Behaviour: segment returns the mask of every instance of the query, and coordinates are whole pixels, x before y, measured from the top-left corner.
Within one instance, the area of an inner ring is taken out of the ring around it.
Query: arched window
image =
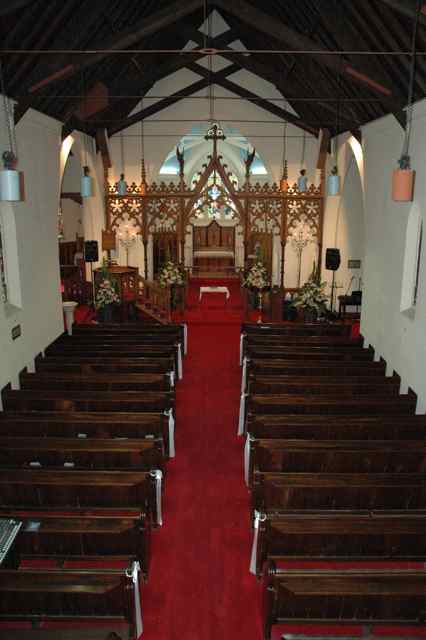
[[[194,217],[201,220],[234,220],[235,205],[226,188],[223,184],[220,176],[214,171],[208,179],[208,182],[194,208]],[[232,174],[229,175],[230,179],[233,183],[236,189],[238,188],[238,179]],[[198,175],[196,173],[193,178],[192,185],[195,185]]]

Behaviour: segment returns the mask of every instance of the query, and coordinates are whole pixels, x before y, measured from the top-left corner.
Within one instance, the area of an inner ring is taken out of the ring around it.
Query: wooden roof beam
[[[101,48],[102,52],[91,54],[81,54],[78,58],[78,62],[73,62],[67,66],[54,68],[50,75],[29,88],[29,93],[35,93],[47,85],[65,77],[74,75],[82,70],[99,62],[116,50],[129,48],[143,39],[161,31],[201,8],[204,0],[187,0],[183,2],[177,0],[153,14],[140,20],[130,28],[115,35],[107,41],[93,46],[93,50]]]
[[[223,88],[241,97],[246,100],[254,103],[274,115],[285,121],[295,125],[313,135],[318,136],[319,132],[318,128],[313,127],[303,122],[304,121],[292,113],[282,108],[233,82],[226,77],[239,69],[239,65],[232,65],[226,68],[220,74],[213,74],[217,77],[211,77],[211,83],[220,85]],[[187,65],[190,70],[201,75],[208,80],[210,75],[208,70],[203,68],[198,65]]]
[[[402,3],[401,0],[378,0],[393,10],[413,20],[415,16],[417,9],[417,4],[416,0],[405,0]],[[426,26],[426,3],[423,3],[420,11],[419,18],[419,24]]]
[[[220,56],[229,61],[238,65],[243,69],[271,82],[283,95],[290,104],[293,98],[301,102],[301,96],[284,83],[282,73],[281,75],[272,67],[265,64],[253,55],[243,56],[237,53],[231,48],[226,46],[216,38],[212,40],[211,47],[219,49],[226,49],[226,52],[221,52]],[[186,35],[200,46],[203,46],[202,35],[198,30],[182,25],[182,28]],[[327,102],[322,102],[318,98],[318,102],[329,112],[336,114],[336,107]],[[353,121],[342,115],[341,120],[347,121],[348,125]],[[236,40],[236,35],[229,40]],[[191,61],[196,63],[196,60]]]
[[[341,56],[327,55],[328,51],[306,36],[295,31],[280,21],[250,5],[244,0],[215,0],[215,4],[221,8],[225,13],[230,13],[240,20],[248,24],[253,28],[266,34],[271,38],[292,48],[302,52],[306,51],[309,56],[314,58],[318,64],[329,67],[342,76],[369,88],[380,96],[382,103],[392,112],[398,112],[402,110],[405,104],[395,87],[385,85],[378,79],[371,76],[368,69],[354,67],[346,61],[342,63]]]
[[[331,137],[329,129],[322,129],[321,132],[322,133],[317,163],[317,169],[321,171],[323,175],[326,167],[327,155],[329,150]]]
[[[181,90],[153,104],[122,120],[115,124],[108,127],[108,135],[111,136],[130,126],[147,118],[174,104],[207,87],[209,83],[206,79],[202,78]]]
[[[96,142],[97,148],[101,154],[103,165],[105,171],[112,167],[111,157],[110,156],[107,137],[105,129],[97,129],[95,139],[96,137]]]

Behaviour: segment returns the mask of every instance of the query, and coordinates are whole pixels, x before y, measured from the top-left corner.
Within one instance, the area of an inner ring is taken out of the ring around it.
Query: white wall
[[[402,143],[402,130],[392,115],[363,127],[363,142],[365,161],[365,253],[363,299],[361,330],[367,340],[387,362],[390,372],[393,368],[401,375],[403,391],[410,385],[419,396],[418,412],[426,411],[426,253],[423,249],[420,269],[420,281],[416,308],[413,314],[402,313],[400,309],[407,222],[411,207],[417,207],[425,220],[426,192],[426,100],[415,107],[410,153],[413,167],[416,171],[415,203],[394,203],[391,199],[391,174],[401,153]]]
[[[9,269],[8,279],[11,284],[11,299],[16,305],[0,303],[0,389],[11,381],[16,388],[19,371],[26,366],[32,367],[34,357],[63,331],[63,324],[60,287],[57,230],[57,220],[59,197],[59,158],[61,123],[30,109],[17,126],[19,169],[25,173],[25,201],[17,203],[0,203],[0,213],[7,229],[6,250]],[[3,111],[0,116],[0,140],[2,151],[7,145]],[[11,336],[11,328],[21,324],[22,335],[13,342]],[[15,247],[13,234],[16,240]]]
[[[64,236],[61,242],[68,242],[75,241],[77,236],[82,236],[83,232],[82,207],[79,203],[67,198],[67,199],[61,198],[61,207],[63,223],[63,232]]]
[[[337,308],[337,296],[359,289],[359,283],[363,276],[364,240],[364,204],[362,184],[363,169],[362,164],[360,174],[360,166],[354,153],[352,146],[359,152],[359,143],[346,134],[339,143],[338,164],[341,186],[340,195],[326,197],[325,209],[322,266],[322,280],[328,283],[327,293],[331,293],[330,289],[333,272],[325,269],[326,248],[339,248],[341,257],[341,264],[335,275],[335,308]],[[349,259],[361,259],[361,269],[348,269],[348,263]],[[334,157],[328,156],[327,174],[334,164]]]

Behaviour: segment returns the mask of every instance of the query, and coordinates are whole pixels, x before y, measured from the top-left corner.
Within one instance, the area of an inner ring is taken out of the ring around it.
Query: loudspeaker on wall
[[[340,250],[336,248],[326,248],[326,270],[336,271],[339,267],[341,262]]]
[[[84,258],[85,262],[96,262],[99,260],[98,247],[98,241],[85,241],[84,246]]]

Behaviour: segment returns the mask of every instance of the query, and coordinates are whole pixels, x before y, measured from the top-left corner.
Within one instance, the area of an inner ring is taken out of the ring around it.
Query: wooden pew
[[[354,349],[363,348],[363,338],[352,339],[344,335],[330,336],[323,336],[319,335],[307,336],[299,335],[295,336],[291,335],[278,335],[261,333],[246,336],[244,340],[244,347],[270,346],[274,345],[280,347],[288,346],[319,347],[334,347]]]
[[[49,346],[45,351],[46,356],[58,356],[64,359],[81,357],[88,358],[93,361],[98,358],[103,358],[107,355],[108,359],[116,358],[121,360],[129,357],[133,360],[147,358],[174,358],[174,370],[178,372],[178,367],[179,356],[177,348],[166,345],[136,345],[128,346],[116,344],[101,344],[75,345],[70,343],[68,344],[54,344]]]
[[[36,358],[35,363],[36,371],[45,372],[68,372],[79,373],[87,376],[102,374],[108,374],[112,375],[119,374],[136,373],[141,374],[146,373],[157,374],[175,371],[175,363],[174,356],[170,356],[166,358],[110,358],[106,355],[102,357],[93,358],[85,356],[79,356],[71,355],[65,359],[61,356],[56,357],[52,356],[44,358],[40,356]]]
[[[13,518],[23,523],[17,537],[2,566],[10,568],[18,568],[22,562],[53,559],[63,563],[68,559],[78,559],[108,563],[111,559],[114,562],[129,557],[139,562],[143,576],[147,579],[149,571],[151,526],[150,516],[138,510],[91,510],[77,508],[66,511],[58,512],[39,509],[25,510],[0,508],[0,518]]]
[[[116,392],[73,390],[58,390],[46,388],[42,390],[37,389],[15,390],[5,389],[2,393],[3,405],[6,410],[31,411],[35,410],[107,412],[111,411],[126,412],[154,412],[174,409],[174,396],[171,392],[155,391],[145,391],[141,393],[134,391],[120,391]]]
[[[59,372],[39,371],[36,373],[22,373],[20,377],[20,385],[21,389],[38,389],[42,388],[57,389],[82,389],[94,391],[108,391],[112,392],[123,391],[144,391],[148,390],[159,391],[172,391],[170,376],[166,374],[153,374],[149,373],[135,374],[102,374],[86,375],[79,373],[57,371]]]
[[[263,575],[264,613],[264,639],[269,640],[272,625],[290,622],[302,624],[311,621],[317,623],[371,624],[376,621],[382,624],[396,625],[409,624],[417,625],[424,623],[426,599],[426,572],[422,569],[374,569],[346,570],[342,568],[334,570],[290,569],[275,562],[271,561],[266,564]]]
[[[382,558],[396,560],[419,560],[426,557],[426,512],[407,512],[385,511],[311,512],[302,513],[288,511],[260,516],[256,555],[256,574],[260,575],[262,567],[267,558],[273,559],[278,556],[301,561],[318,560],[337,560],[348,556],[353,560],[374,560]]]
[[[29,467],[58,468],[64,465],[68,468],[89,469],[131,469],[148,471],[158,469],[164,473],[164,448],[162,439],[123,439],[57,438],[21,437],[0,435],[0,465],[3,469]]]
[[[308,395],[315,394],[328,395],[334,393],[338,396],[346,396],[371,395],[380,396],[385,395],[398,396],[400,388],[400,378],[396,375],[390,378],[370,376],[366,378],[359,376],[336,377],[322,376],[303,376],[299,377],[285,376],[256,376],[250,375],[247,388],[248,393],[262,395],[275,394]]]
[[[63,357],[74,356],[78,357],[79,355],[92,358],[108,356],[108,358],[116,357],[121,358],[137,358],[146,357],[155,358],[168,357],[175,352],[175,347],[167,345],[155,345],[151,344],[133,345],[121,345],[113,342],[109,343],[96,343],[90,342],[88,345],[76,344],[71,341],[70,343],[62,343],[49,345],[45,351],[45,356],[55,356],[59,355]]]
[[[185,335],[186,329],[184,324],[170,324],[164,325],[144,322],[142,323],[114,324],[108,324],[104,323],[96,325],[74,325],[73,330],[73,335],[122,335],[126,334],[133,335],[142,335],[149,334],[174,336],[182,342],[185,340]]]
[[[25,628],[21,631],[22,635],[14,637],[29,638],[64,637],[59,629],[61,624],[71,626],[76,624],[98,622],[103,630],[103,635],[115,631],[132,640],[136,640],[139,636],[140,626],[135,605],[139,592],[139,577],[133,562],[129,566],[118,569],[38,569],[18,570],[6,569],[0,571],[0,620],[31,622],[30,635],[25,635]],[[78,638],[83,640],[103,637],[95,635],[92,627],[78,629]],[[45,636],[48,631],[45,627],[47,623],[55,623],[55,635]]]
[[[310,324],[306,323],[282,324],[274,324],[262,323],[262,324],[246,322],[242,324],[241,332],[249,335],[253,334],[256,335],[263,334],[268,335],[313,336],[349,336],[351,333],[351,326],[340,323],[333,324],[331,323],[316,323]]]
[[[81,346],[88,345],[109,345],[113,346],[120,345],[128,346],[139,345],[156,345],[174,347],[178,341],[175,335],[170,334],[152,333],[143,333],[135,334],[125,333],[107,334],[103,333],[83,334],[74,334],[70,336],[66,333],[59,336],[51,345],[65,346],[72,345],[77,345]]]
[[[314,371],[316,376],[370,376],[385,375],[386,368],[386,364],[383,360],[379,361],[343,361],[338,359],[326,361],[316,360],[311,360],[308,355],[305,360],[277,359],[263,359],[253,358],[248,361],[248,371],[253,373],[253,375],[278,376],[311,376]]]
[[[168,440],[168,418],[162,413],[124,413],[113,412],[107,413],[97,412],[93,413],[83,412],[58,412],[48,411],[14,412],[2,411],[0,415],[0,435],[12,434],[18,437],[36,437],[44,438],[48,437],[91,438],[142,438],[155,439],[162,438],[166,444]]]
[[[248,344],[246,347],[246,354],[249,359],[273,359],[325,361],[336,361],[349,363],[356,362],[369,362],[373,361],[374,355],[374,350],[370,349],[364,349],[359,347],[353,348],[334,346],[308,347],[310,346],[294,346],[262,345],[257,346]]]
[[[256,415],[250,414],[247,421],[247,430],[254,438],[279,438],[333,440],[423,440],[426,436],[426,415],[397,415],[334,415],[331,421],[329,415]]]
[[[156,524],[160,524],[159,514],[161,507],[156,498],[154,474],[149,471],[125,470],[108,470],[42,469],[8,469],[0,468],[0,506],[9,507],[45,507],[118,507],[122,508],[129,507],[153,514],[153,519]]]
[[[389,396],[374,396],[362,395],[355,397],[347,396],[337,397],[333,394],[311,395],[296,395],[284,394],[268,395],[252,394],[247,399],[247,413],[258,414],[329,414],[333,415],[352,414],[388,414],[397,415],[414,413],[416,405],[416,396],[413,392],[395,397]]]
[[[257,472],[253,477],[252,505],[254,510],[264,512],[301,509],[299,510],[374,509],[405,509],[409,510],[426,508],[426,474],[420,473],[311,473]]]
[[[254,474],[259,472],[316,473],[422,473],[426,470],[426,440],[335,440],[273,439],[250,439],[248,477],[250,485]]]

